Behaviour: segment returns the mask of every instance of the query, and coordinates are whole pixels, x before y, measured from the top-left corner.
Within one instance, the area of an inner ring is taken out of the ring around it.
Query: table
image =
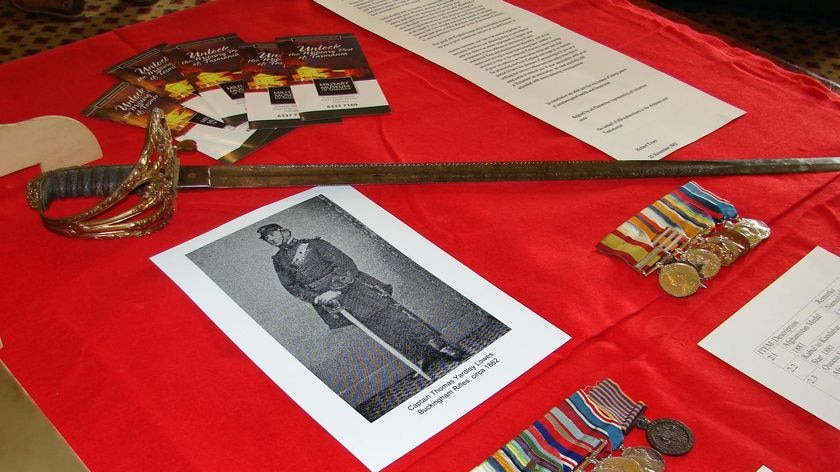
[[[638,210],[687,181],[679,178],[575,182],[442,184],[358,187],[360,191],[470,268],[572,336],[572,340],[486,402],[385,470],[468,470],[573,391],[609,376],[649,407],[649,415],[676,417],[693,427],[697,445],[689,455],[668,459],[669,470],[755,471],[763,464],[774,470],[831,470],[840,460],[840,432],[698,348],[696,343],[817,245],[840,252],[840,175],[830,174],[697,178],[697,183],[735,203],[742,214],[769,222],[773,237],[689,299],[672,298],[620,262],[593,249],[600,238]],[[4,231],[0,333],[4,345],[0,356],[91,470],[364,470],[363,466],[257,369],[148,258],[251,210],[302,190],[264,189],[181,193],[175,218],[164,230],[141,239],[102,241],[73,240],[47,232],[25,202],[24,187],[39,172],[34,167],[0,178],[0,205]],[[249,157],[243,163],[412,162],[538,159],[608,159],[604,154],[497,99],[463,79],[352,24],[309,1],[217,0],[190,10],[112,32],[0,66],[0,122],[8,123],[48,114],[69,115],[86,123],[102,143],[105,163],[133,163],[142,145],[143,130],[79,116],[79,112],[115,82],[101,70],[149,47],[234,31],[247,41],[269,41],[280,35],[351,32],[358,36],[393,110],[390,114],[298,129]],[[666,159],[832,156],[840,154],[840,98],[809,77],[782,70],[771,62],[621,0],[514,0],[517,4],[648,64],[747,111],[746,115]],[[181,156],[186,164],[207,164],[208,158],[194,153]],[[635,431],[627,442],[644,443],[643,433]]]

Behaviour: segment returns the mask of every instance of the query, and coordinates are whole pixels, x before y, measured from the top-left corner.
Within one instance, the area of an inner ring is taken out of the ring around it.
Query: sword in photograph
[[[428,163],[312,164],[180,166],[172,139],[159,110],[153,110],[144,148],[137,165],[77,166],[45,172],[31,181],[27,187],[27,198],[31,207],[40,213],[45,225],[52,231],[68,236],[97,239],[144,235],[159,229],[167,223],[174,212],[174,200],[178,189],[248,188],[323,185],[523,181],[618,179],[668,177],[686,177],[831,172],[840,170],[840,157],[715,160],[651,161],[540,161]],[[92,208],[67,218],[55,218],[47,215],[46,211],[54,199],[81,197],[106,197]],[[139,193],[142,201],[128,210],[115,212],[114,208],[130,195]]]
[[[366,326],[362,323],[346,309],[342,308],[339,313],[364,333],[401,362],[408,367],[418,375],[422,377],[428,381],[432,380],[430,376],[423,371],[419,366],[407,358],[394,347],[389,344]]]

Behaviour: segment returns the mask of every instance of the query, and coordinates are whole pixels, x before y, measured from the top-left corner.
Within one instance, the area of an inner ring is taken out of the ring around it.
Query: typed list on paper
[[[721,127],[743,114],[741,110],[627,56],[530,12],[499,0],[452,1],[444,0],[315,0],[320,4],[361,26],[460,75],[507,102],[604,152],[617,160],[657,160]]]
[[[757,381],[840,430],[840,257],[820,247],[816,248],[700,342],[700,346]]]

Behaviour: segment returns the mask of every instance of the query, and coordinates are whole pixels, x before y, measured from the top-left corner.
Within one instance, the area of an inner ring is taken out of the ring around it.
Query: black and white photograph
[[[153,258],[156,262],[258,366],[374,471],[400,456],[388,451],[358,451],[372,447],[353,437],[363,430],[394,445],[393,450],[406,452],[478,404],[567,340],[568,336],[493,287],[351,187],[330,187],[306,191],[257,210]],[[397,423],[407,440],[393,437]],[[405,421],[416,422],[418,428],[405,428]],[[528,342],[528,352],[515,346]],[[538,331],[522,331],[530,325]]]
[[[189,258],[270,335],[332,390],[371,422],[375,420],[459,365],[511,329],[426,271],[325,196],[318,195],[187,254]]]

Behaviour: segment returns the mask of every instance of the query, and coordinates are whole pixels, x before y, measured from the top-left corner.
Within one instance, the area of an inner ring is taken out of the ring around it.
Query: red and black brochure
[[[174,100],[156,94],[126,82],[120,82],[81,113],[87,116],[97,117],[120,123],[144,128],[148,127],[149,113],[152,108],[160,108],[164,112],[166,124],[177,141],[193,140],[199,152],[226,163],[233,163],[249,154],[270,140],[274,130],[250,130],[245,123],[234,127],[182,106]]]
[[[177,67],[182,75],[189,81],[199,95],[204,98],[219,117],[228,124],[235,125],[245,122],[247,118],[244,97],[244,87],[242,82],[241,59],[239,48],[244,42],[235,34],[226,34],[219,36],[181,43],[166,47],[163,52]]]
[[[283,63],[291,78],[291,89],[302,120],[332,118],[346,116],[382,113],[391,111],[388,103],[368,63],[357,39],[352,33],[334,35],[287,37],[277,39],[283,59]]]
[[[182,105],[212,118],[219,119],[211,107],[196,92],[195,88],[180,72],[176,65],[166,56],[161,52],[167,45],[159,44],[124,61],[108,68],[104,72],[131,84],[145,89],[158,95],[173,99]]]

